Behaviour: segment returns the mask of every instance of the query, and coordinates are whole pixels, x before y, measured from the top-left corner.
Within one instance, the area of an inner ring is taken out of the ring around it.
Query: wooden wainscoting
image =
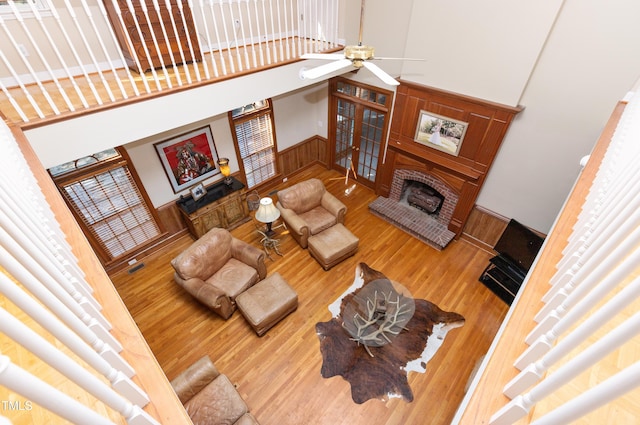
[[[295,145],[278,153],[278,158],[280,172],[286,177],[289,177],[295,173],[316,163],[326,165],[328,161],[328,140],[319,136],[314,136]]]
[[[469,216],[464,228],[463,233],[461,237],[473,244],[483,249],[491,251],[507,226],[509,219],[485,208],[475,205]]]

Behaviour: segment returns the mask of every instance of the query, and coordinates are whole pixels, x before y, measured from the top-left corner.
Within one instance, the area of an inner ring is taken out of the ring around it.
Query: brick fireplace
[[[461,235],[487,174],[513,118],[523,108],[502,105],[401,80],[396,93],[395,104],[383,166],[379,170],[376,191],[380,196],[370,206],[370,211],[413,235],[436,249],[442,249],[453,239]],[[465,124],[466,130],[456,153],[445,152],[416,140],[417,128],[421,114],[425,112]],[[417,203],[425,212],[404,201],[408,182],[415,182],[426,187]],[[428,213],[441,197],[442,203],[436,212]]]
[[[369,207],[371,212],[413,235],[424,242],[439,250],[443,249],[455,236],[455,232],[450,231],[448,227],[453,215],[459,197],[457,193],[436,176],[416,170],[404,169],[396,169],[393,175],[389,197],[378,197]],[[430,208],[420,208],[411,205],[408,199],[408,192],[420,184],[431,189],[443,198],[441,204],[434,208],[437,212],[430,212]]]

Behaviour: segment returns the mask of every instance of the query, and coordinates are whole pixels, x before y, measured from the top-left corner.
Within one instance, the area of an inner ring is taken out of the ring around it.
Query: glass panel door
[[[359,152],[357,166],[357,175],[375,184],[378,161],[384,130],[385,118],[385,114],[365,107],[363,109],[361,132],[358,143],[358,150]]]
[[[335,158],[335,164],[342,168],[347,169],[351,166],[353,144],[354,140],[355,119],[356,105],[343,99],[338,99],[338,104],[336,120]]]
[[[354,172],[358,182],[374,189],[382,146],[386,136],[387,117],[391,96],[382,90],[367,86],[361,86],[347,80],[337,79],[332,84],[332,110],[335,114],[335,120],[331,124],[335,140],[333,155],[333,167],[343,173]]]

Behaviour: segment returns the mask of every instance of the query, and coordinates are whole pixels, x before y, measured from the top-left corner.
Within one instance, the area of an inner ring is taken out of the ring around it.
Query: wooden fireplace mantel
[[[512,107],[400,80],[397,91],[395,104],[385,162],[381,170],[381,178],[376,189],[378,194],[386,197],[390,193],[394,170],[399,169],[416,170],[436,176],[460,196],[448,228],[459,237],[474,206],[487,174],[513,118],[522,111],[523,107]],[[414,140],[421,110],[469,124],[457,156],[433,148]]]

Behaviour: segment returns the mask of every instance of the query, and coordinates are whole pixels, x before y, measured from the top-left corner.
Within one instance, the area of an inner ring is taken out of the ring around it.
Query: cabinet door
[[[246,203],[244,202],[243,197],[238,195],[233,197],[223,204],[221,209],[225,219],[227,228],[234,227],[240,224],[246,220],[248,216],[248,213],[245,207]]]
[[[223,223],[222,217],[217,208],[212,208],[205,214],[199,216],[193,220],[193,226],[196,234],[198,238],[202,236],[210,230],[215,227],[226,227]]]

